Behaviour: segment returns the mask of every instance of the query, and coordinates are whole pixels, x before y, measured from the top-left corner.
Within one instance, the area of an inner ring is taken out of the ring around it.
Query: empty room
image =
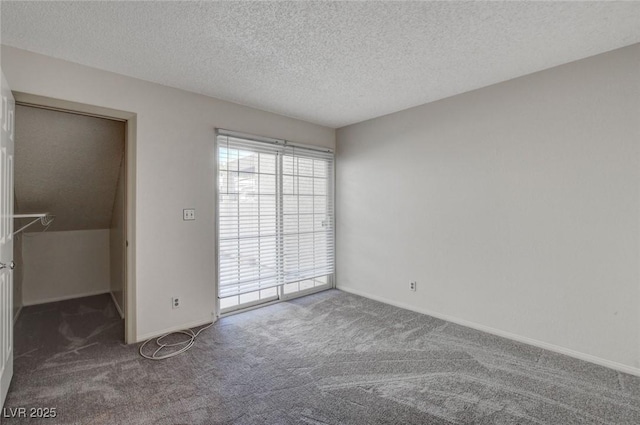
[[[0,2],[1,133],[0,168],[0,422],[10,424],[640,424],[640,1],[4,1]]]

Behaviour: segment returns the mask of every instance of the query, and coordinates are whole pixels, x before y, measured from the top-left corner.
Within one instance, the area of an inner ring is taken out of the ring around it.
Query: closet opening
[[[133,272],[132,252],[133,194],[133,150],[131,144],[135,142],[135,114],[16,93],[15,122],[14,201],[14,283],[15,339],[31,343],[38,338],[52,339],[51,332],[57,337],[56,341],[75,349],[92,346],[95,338],[118,342],[135,342],[132,280]]]

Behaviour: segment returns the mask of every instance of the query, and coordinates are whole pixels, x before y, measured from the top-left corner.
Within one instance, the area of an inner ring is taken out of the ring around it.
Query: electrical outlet
[[[417,282],[413,281],[411,283],[410,281],[409,289],[412,291],[416,291]]]
[[[186,221],[190,221],[195,220],[195,209],[183,209],[183,220]]]
[[[180,298],[178,297],[172,297],[172,308],[175,309],[180,307]]]

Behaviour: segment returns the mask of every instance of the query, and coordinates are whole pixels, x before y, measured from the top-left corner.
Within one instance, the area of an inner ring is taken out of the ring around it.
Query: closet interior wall
[[[16,236],[14,257],[18,259],[14,293],[16,306],[37,304],[112,292],[114,300],[120,300],[119,308],[123,311],[122,295],[124,266],[124,154],[126,126],[124,122],[19,104],[16,109],[15,187],[16,214],[40,212],[47,212],[55,216],[55,220],[46,230],[39,224],[30,227]],[[16,230],[26,223],[15,219]]]

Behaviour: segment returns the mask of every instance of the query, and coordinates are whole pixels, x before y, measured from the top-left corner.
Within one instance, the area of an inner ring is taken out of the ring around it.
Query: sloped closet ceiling
[[[125,123],[104,119],[24,106],[16,106],[15,178],[16,213],[48,212],[56,216],[55,222],[50,226],[49,231],[100,229],[109,229],[121,162],[123,158],[125,131]],[[40,231],[43,227],[34,225],[26,231]]]

